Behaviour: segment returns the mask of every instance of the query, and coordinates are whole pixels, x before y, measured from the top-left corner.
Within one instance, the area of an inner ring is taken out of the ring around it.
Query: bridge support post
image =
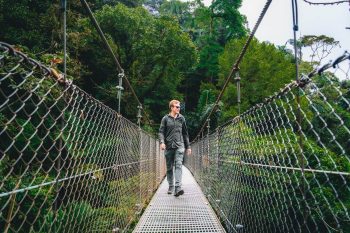
[[[63,131],[65,122],[64,115],[64,109],[63,107],[63,111],[61,114],[59,126],[61,135],[59,139],[58,145],[59,149],[57,159],[55,162],[56,171],[57,171],[56,177],[55,190],[56,197],[55,197],[53,205],[54,213],[53,227],[53,231],[57,231],[55,222],[57,220],[59,208],[59,204],[60,200],[59,201],[60,186],[58,180],[60,179],[61,173],[61,169],[62,165],[61,164],[63,149]],[[64,83],[66,81],[67,71],[67,0],[61,0],[60,3],[61,3],[60,8],[62,23],[62,28],[63,50],[64,58],[63,65],[64,65],[63,70],[63,79]],[[65,94],[64,92],[63,99],[65,103],[66,93]]]
[[[242,151],[240,150],[242,142],[243,141],[241,136],[241,115],[240,117],[241,111],[241,95],[240,84],[241,78],[239,74],[239,69],[237,68],[234,81],[236,82],[237,94],[237,100],[238,116],[237,143],[238,141],[237,150],[237,154],[239,163],[237,166],[237,172],[238,176],[237,183],[237,189],[241,189],[242,187],[242,176],[243,171],[241,161],[242,163]],[[241,191],[238,192],[237,202],[238,208],[237,206],[237,211],[242,214],[238,215],[237,221],[238,223],[243,222],[243,220],[244,216],[241,215],[245,212],[242,209],[242,194],[239,192],[243,192]],[[236,227],[237,230],[242,228],[243,226],[241,224],[237,224]],[[237,226],[242,226],[238,228]]]
[[[121,101],[122,92],[124,89],[122,85],[122,80],[125,76],[124,71],[122,71],[122,72],[118,74],[119,80],[119,85],[116,87],[118,91],[118,96],[117,94],[118,100],[118,112],[120,115]]]
[[[140,127],[142,115],[141,114],[142,106],[140,105],[136,108],[138,108],[137,121],[138,125],[139,137],[140,142],[139,143],[140,147],[139,145],[140,152],[139,150],[139,187],[139,197],[138,212],[140,215],[142,208],[142,185],[143,173],[142,175],[143,169],[143,160],[142,162],[143,156],[142,157],[143,149],[143,140],[141,126]]]
[[[154,174],[153,164],[154,162],[152,154],[153,148],[152,143],[152,139],[153,138],[149,137],[149,150],[148,163],[148,167],[147,176],[149,185],[148,186],[148,190],[147,197],[150,197],[153,190]]]
[[[210,172],[211,167],[210,160],[210,120],[208,117],[207,122],[207,154],[205,155],[206,157],[204,162],[207,164],[204,164],[205,173],[209,174]],[[211,192],[211,182],[208,182],[209,186],[206,192],[209,193]]]

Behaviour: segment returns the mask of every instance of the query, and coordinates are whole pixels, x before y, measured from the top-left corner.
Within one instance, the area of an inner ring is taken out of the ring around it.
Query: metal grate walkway
[[[156,232],[160,232],[164,233],[169,232],[199,232],[203,233],[206,232],[210,233],[217,232],[225,232],[214,212],[208,203],[208,202],[194,178],[187,168],[183,167],[183,187],[185,194],[179,197],[167,194],[168,185],[165,178],[144,213],[134,231],[134,233]]]

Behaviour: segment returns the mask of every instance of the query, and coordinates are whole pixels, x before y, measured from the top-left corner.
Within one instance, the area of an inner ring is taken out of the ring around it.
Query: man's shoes
[[[178,190],[176,190],[174,196],[177,197],[184,194],[184,190],[182,189]]]
[[[170,186],[168,190],[167,194],[172,194],[174,190],[174,189],[175,188]]]

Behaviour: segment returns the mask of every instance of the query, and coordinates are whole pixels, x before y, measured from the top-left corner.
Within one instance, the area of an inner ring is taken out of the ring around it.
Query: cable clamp
[[[302,88],[306,86],[307,84],[311,82],[311,79],[307,76],[309,75],[302,74],[301,78],[299,79],[298,86]]]
[[[120,73],[118,75],[119,78],[124,78],[125,76],[124,70],[122,69]]]

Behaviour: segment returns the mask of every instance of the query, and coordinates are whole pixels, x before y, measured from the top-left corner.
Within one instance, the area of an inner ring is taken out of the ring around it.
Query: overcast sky
[[[318,6],[310,5],[301,0],[298,1],[299,17],[299,31],[297,35],[298,38],[304,35],[321,35],[323,34],[334,38],[335,40],[339,41],[342,48],[332,51],[332,57],[326,58],[329,60],[342,54],[346,50],[350,52],[350,29],[346,29],[346,27],[350,27],[350,5],[347,3],[343,3],[338,5],[324,6]],[[268,41],[278,45],[284,45],[288,39],[293,38],[291,0],[273,0],[261,24],[257,31],[256,36],[260,41]],[[243,0],[242,6],[240,12],[247,17],[249,28],[253,28],[267,0]],[[205,5],[209,5],[212,0],[204,0]],[[327,1],[325,0],[317,0],[317,2]],[[304,59],[308,58],[306,53]]]

